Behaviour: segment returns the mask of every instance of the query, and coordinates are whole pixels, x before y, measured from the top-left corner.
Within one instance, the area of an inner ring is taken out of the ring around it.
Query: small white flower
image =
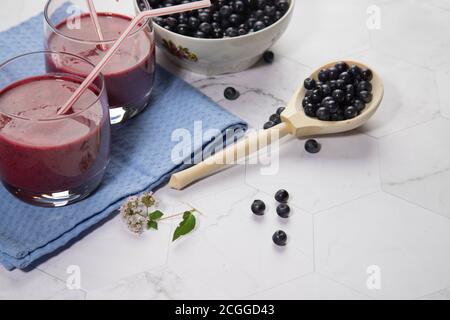
[[[126,223],[129,230],[134,233],[139,234],[141,234],[146,230],[148,222],[148,218],[139,214],[135,214],[135,215],[128,216],[126,219]]]

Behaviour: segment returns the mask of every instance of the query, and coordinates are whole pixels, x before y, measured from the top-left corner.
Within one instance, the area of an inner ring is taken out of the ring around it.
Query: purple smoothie
[[[23,194],[50,194],[99,184],[103,176],[109,160],[110,140],[109,111],[105,96],[99,98],[99,90],[93,85],[76,101],[69,115],[57,116],[58,110],[79,85],[82,79],[69,75],[46,75],[28,78],[14,83],[0,91],[0,177],[5,186],[16,194],[18,189]]]
[[[139,26],[124,42],[102,71],[105,80],[109,103],[111,108],[122,107],[133,107],[142,108],[148,104],[154,80],[155,60],[155,50],[153,38],[153,33],[149,31],[149,26]],[[55,26],[56,32],[50,33],[46,43],[47,49],[51,51],[71,53],[85,58],[94,64],[98,63],[113,44],[113,42],[105,42],[106,51],[98,43],[98,37],[89,15],[84,14],[79,17],[81,29],[71,29],[66,19]],[[105,40],[116,40],[131,22],[131,18],[123,15],[104,13],[98,13],[99,21]],[[47,61],[48,71],[77,74],[84,77],[92,70],[85,65],[80,65],[69,60],[63,61]]]

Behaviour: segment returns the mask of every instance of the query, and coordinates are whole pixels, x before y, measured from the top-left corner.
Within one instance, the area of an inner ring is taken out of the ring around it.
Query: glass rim
[[[51,31],[60,36],[70,40],[88,44],[110,44],[115,42],[119,38],[108,40],[90,40],[80,39],[75,37],[69,36],[59,31],[56,27],[50,20],[48,13],[50,5],[53,0],[48,0],[44,8],[44,17],[45,23],[53,30]],[[130,33],[126,38],[130,38],[143,30],[152,21],[151,18],[146,18],[144,22],[141,27],[140,27],[135,31]],[[147,0],[142,0],[145,4],[148,10],[151,8]],[[126,15],[123,15],[132,19],[134,18]]]
[[[100,85],[99,92],[95,100],[85,108],[77,112],[66,115],[64,114],[53,118],[39,119],[30,119],[30,118],[12,114],[4,111],[0,108],[0,114],[10,118],[34,122],[47,122],[58,121],[75,117],[86,112],[99,102],[106,89],[105,80],[102,72],[96,77],[100,79]],[[49,54],[68,55],[74,57],[83,61],[89,64],[94,70],[95,65],[88,60],[82,57],[70,53],[54,51],[38,51],[30,52],[18,55],[0,63],[0,74],[3,68],[10,63],[25,57],[28,56],[40,54],[45,55]],[[79,75],[70,73],[54,73],[61,75],[68,75],[80,77],[82,79],[84,77]],[[0,97],[1,95],[4,88],[0,88]],[[25,77],[25,78],[15,81],[17,82],[30,77]],[[6,88],[12,84],[10,84],[4,87]],[[46,75],[52,73],[45,73]]]

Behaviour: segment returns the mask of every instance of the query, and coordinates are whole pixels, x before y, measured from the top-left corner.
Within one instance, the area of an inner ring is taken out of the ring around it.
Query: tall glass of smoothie
[[[88,196],[100,185],[109,161],[110,143],[110,122],[108,101],[103,76],[99,76],[65,115],[57,115],[58,111],[71,96],[84,79],[78,75],[62,72],[47,72],[45,65],[47,61],[69,61],[91,71],[95,66],[85,59],[68,53],[58,53],[45,51],[25,54],[0,64],[0,178],[5,188],[18,198],[31,204],[50,207],[66,205],[80,200]]]
[[[101,42],[93,21],[86,0],[49,0],[45,8],[45,48],[50,51],[67,52],[83,57],[96,64],[102,59],[108,50],[130,23],[134,14],[133,0],[99,0],[94,2],[103,39]],[[150,18],[138,26],[128,37],[102,71],[104,76],[110,105],[111,124],[121,123],[139,113],[148,105],[154,80],[155,62],[155,54],[154,35]],[[82,66],[69,62],[63,65],[56,65],[48,60],[48,68],[52,71],[58,71],[86,76],[88,72]],[[144,0],[144,5],[149,6],[146,0]]]

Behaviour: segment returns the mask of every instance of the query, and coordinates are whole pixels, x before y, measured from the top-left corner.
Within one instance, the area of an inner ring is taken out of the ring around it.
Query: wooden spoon
[[[381,79],[376,72],[371,69],[374,77],[371,81],[373,98],[371,102],[367,104],[361,114],[354,118],[341,121],[323,121],[306,116],[302,107],[302,101],[305,95],[305,90],[303,83],[297,89],[286,108],[281,115],[281,123],[267,130],[261,131],[257,134],[251,134],[234,144],[215,154],[201,162],[183,171],[173,174],[169,182],[170,187],[179,190],[192,183],[224,168],[230,163],[234,163],[231,159],[235,161],[248,155],[289,134],[291,134],[298,138],[327,134],[331,134],[344,132],[352,130],[364,124],[375,112],[379,106],[382,100],[384,92],[384,87]],[[330,62],[315,71],[311,77],[316,79],[320,70],[326,68],[333,66],[337,62]],[[362,68],[369,68],[365,65],[361,63],[353,61],[346,61],[348,65],[356,65]]]

